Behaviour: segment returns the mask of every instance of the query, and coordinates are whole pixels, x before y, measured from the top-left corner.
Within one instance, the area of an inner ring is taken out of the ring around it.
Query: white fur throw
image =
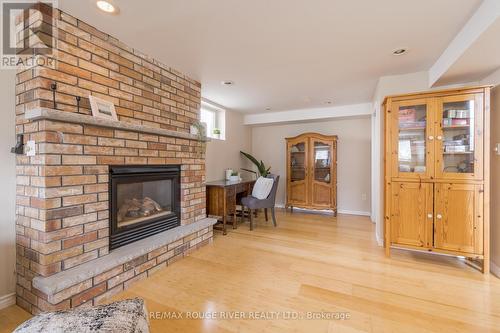
[[[81,333],[91,332],[122,333],[149,333],[148,314],[143,300],[136,298],[88,308],[81,308],[62,311],[42,313],[30,319],[19,326],[14,332],[17,333],[57,333],[76,332]]]
[[[266,199],[269,195],[272,189],[274,180],[271,178],[259,177],[256,182],[253,188],[252,195],[254,197],[258,199]]]

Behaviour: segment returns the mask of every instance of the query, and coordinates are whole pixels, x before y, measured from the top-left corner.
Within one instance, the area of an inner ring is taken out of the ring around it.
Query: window
[[[206,100],[202,100],[201,108],[200,121],[206,124],[207,136],[211,138],[225,140],[225,110],[218,106]]]

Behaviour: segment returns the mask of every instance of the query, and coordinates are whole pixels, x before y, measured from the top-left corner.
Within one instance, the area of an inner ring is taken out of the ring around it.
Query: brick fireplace
[[[24,135],[24,141],[33,140],[36,144],[36,156],[17,155],[17,304],[32,313],[95,304],[124,289],[133,282],[146,277],[212,240],[212,220],[205,217],[205,156],[204,143],[190,133],[190,125],[199,118],[201,84],[194,80],[66,13],[56,10],[55,24],[58,33],[55,52],[56,68],[37,67],[18,71],[16,86],[16,132]],[[157,166],[176,165],[179,169],[179,203],[178,216],[180,225],[175,232],[163,231],[151,237],[110,251],[110,166]],[[91,116],[89,94],[114,102],[119,121],[97,120]],[[57,84],[54,109],[50,87],[53,83]]]

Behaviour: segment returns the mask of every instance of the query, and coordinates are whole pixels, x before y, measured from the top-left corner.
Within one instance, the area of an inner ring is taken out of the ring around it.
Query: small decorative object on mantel
[[[202,122],[198,121],[195,121],[190,127],[190,133],[194,135],[197,135],[199,140],[201,141],[202,140],[206,137],[206,124]]]
[[[111,120],[118,120],[115,109],[114,103],[105,100],[94,96],[89,96],[89,99],[92,111],[92,115],[96,118],[99,118]]]
[[[202,157],[205,151],[206,145],[206,124],[197,120],[190,127],[190,133],[197,136],[197,137],[200,142],[200,146],[198,150],[197,151],[197,155],[198,157]]]

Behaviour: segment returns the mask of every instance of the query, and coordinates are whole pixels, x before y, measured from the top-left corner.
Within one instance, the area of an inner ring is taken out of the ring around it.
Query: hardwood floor
[[[29,313],[25,311],[21,308],[15,305],[14,305],[1,310],[0,311],[0,332],[3,333],[11,332],[20,324],[31,317]]]
[[[403,332],[500,332],[500,280],[491,275],[485,276],[456,259],[394,250],[391,258],[385,258],[383,247],[378,247],[374,238],[374,225],[365,217],[340,215],[336,218],[327,215],[280,211],[277,215],[278,228],[273,228],[271,222],[265,223],[261,213],[256,228],[251,233],[245,224],[223,236],[217,233],[213,244],[199,250],[148,278],[137,283],[113,299],[140,297],[145,299],[149,311],[154,314],[151,323],[152,332]],[[275,312],[303,315],[308,312],[327,313],[337,312],[348,313],[350,318],[343,320],[322,319],[310,320],[283,319],[275,320],[255,319],[195,320],[186,318],[187,312],[227,312],[226,316],[242,311],[246,315],[271,315]],[[162,319],[168,311],[180,312],[184,319]],[[0,333],[4,328],[5,313],[17,307],[0,311]]]

